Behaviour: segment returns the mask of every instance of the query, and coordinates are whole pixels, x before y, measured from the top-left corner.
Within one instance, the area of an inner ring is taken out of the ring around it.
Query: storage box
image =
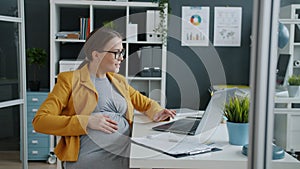
[[[59,72],[63,72],[76,70],[82,62],[84,60],[60,60],[59,63]]]
[[[143,68],[144,69],[140,72],[140,76],[143,77],[151,77],[151,71],[149,67],[147,67]]]
[[[153,67],[155,68],[151,68],[151,76],[154,77],[161,77],[161,69],[158,67]]]
[[[157,67],[153,68],[150,68],[146,67],[140,72],[140,76],[143,77],[161,77],[161,69]]]

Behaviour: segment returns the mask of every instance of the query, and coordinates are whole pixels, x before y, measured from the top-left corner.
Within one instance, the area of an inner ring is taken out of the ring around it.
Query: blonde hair
[[[90,33],[89,37],[87,38],[85,43],[80,52],[79,57],[80,59],[84,59],[83,61],[78,68],[79,69],[86,65],[87,64],[91,61],[92,61],[92,52],[95,51],[101,51],[105,50],[104,48],[108,42],[114,38],[118,37],[118,38],[122,39],[122,36],[116,31],[112,29],[104,28],[99,28]]]

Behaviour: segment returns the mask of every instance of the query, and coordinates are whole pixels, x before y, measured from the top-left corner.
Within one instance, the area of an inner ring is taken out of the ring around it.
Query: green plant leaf
[[[47,57],[47,53],[46,53],[45,49],[39,48],[28,48],[26,52],[27,56],[27,60],[29,64],[35,64],[39,66],[41,66],[45,65]]]
[[[288,84],[291,85],[300,85],[300,75],[293,75],[289,77],[288,80]]]
[[[46,64],[47,56],[48,56],[45,50],[46,49],[38,48],[28,48],[26,51],[26,55],[28,64],[30,65],[34,65],[34,69],[33,74],[34,79],[32,80],[36,81],[37,79],[38,68],[39,70],[40,68],[40,67]]]
[[[225,105],[224,116],[231,122],[242,123],[246,123],[248,122],[248,118],[250,102],[248,97],[241,97],[235,96],[230,99],[228,104]]]

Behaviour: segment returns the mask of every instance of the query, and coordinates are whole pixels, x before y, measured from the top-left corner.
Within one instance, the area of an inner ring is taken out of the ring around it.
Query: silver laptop
[[[152,129],[158,131],[162,131],[175,133],[189,135],[196,135],[201,133],[202,134],[207,133],[205,134],[211,135],[211,132],[215,130],[217,128],[221,121],[223,117],[223,113],[225,104],[239,89],[235,88],[228,88],[230,89],[225,89],[216,91],[211,98],[209,103],[202,117],[203,118],[196,117],[198,118],[184,118],[173,121],[169,123],[164,124],[153,127]],[[207,137],[209,136],[205,136],[203,137]]]

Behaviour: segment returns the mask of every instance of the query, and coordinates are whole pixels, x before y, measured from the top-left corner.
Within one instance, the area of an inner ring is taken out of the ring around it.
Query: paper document
[[[204,153],[208,152],[222,150],[218,148],[213,144],[208,145],[195,142],[192,142],[187,139],[187,137],[180,137],[175,134],[171,133],[160,133],[162,134],[151,135],[143,137],[140,137],[132,138],[132,141],[135,143],[163,153],[174,157],[180,157],[198,154]]]

